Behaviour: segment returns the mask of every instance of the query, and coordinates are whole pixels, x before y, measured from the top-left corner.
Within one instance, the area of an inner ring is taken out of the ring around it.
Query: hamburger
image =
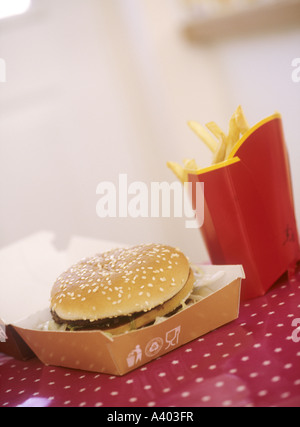
[[[113,335],[118,335],[153,324],[158,317],[164,317],[175,313],[182,307],[193,291],[194,283],[194,275],[189,262],[185,255],[179,250],[166,245],[156,244],[146,244],[124,249],[116,249],[84,259],[63,273],[56,281],[51,292],[51,312],[53,320],[61,328],[63,324],[67,330],[76,330],[99,329]]]

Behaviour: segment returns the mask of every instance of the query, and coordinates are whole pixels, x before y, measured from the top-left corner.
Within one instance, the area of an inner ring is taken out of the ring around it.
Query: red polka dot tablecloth
[[[117,377],[56,367],[44,366],[37,358],[24,362],[0,354],[0,407],[187,407],[204,407],[211,406],[231,407],[300,406],[300,270],[293,280],[280,280],[265,296],[241,304],[239,319],[166,355],[123,377]]]

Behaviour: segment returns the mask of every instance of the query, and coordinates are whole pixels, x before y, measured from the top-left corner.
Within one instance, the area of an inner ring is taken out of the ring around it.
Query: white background
[[[210,154],[187,127],[187,120],[195,120],[203,124],[214,119],[226,130],[229,118],[238,105],[242,105],[250,123],[254,124],[277,111],[281,112],[290,155],[298,223],[300,218],[300,84],[292,81],[292,60],[300,56],[300,24],[284,22],[277,29],[265,27],[264,31],[240,32],[230,37],[219,36],[202,43],[193,43],[183,36],[182,27],[187,11],[180,0],[33,0],[31,9],[24,15],[0,21],[0,57],[6,61],[7,82],[0,85],[0,248],[37,231],[47,229],[55,232],[58,247],[63,248],[73,234],[133,244],[143,242],[161,242],[178,246],[196,261],[204,261],[207,255],[198,230],[185,230],[185,219],[99,219],[96,214],[96,188],[100,181],[118,182],[119,173],[127,173],[129,182],[173,181],[174,177],[166,167],[166,161],[194,157],[200,165],[207,166],[211,159]]]

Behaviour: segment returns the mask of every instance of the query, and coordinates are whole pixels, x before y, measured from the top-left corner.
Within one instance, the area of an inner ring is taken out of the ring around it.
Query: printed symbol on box
[[[6,334],[5,324],[0,320],[0,342],[2,343],[6,342],[7,337]]]
[[[290,242],[296,242],[295,235],[293,228],[288,225],[287,226],[285,230],[285,240],[283,244],[284,245],[285,245]]]
[[[152,339],[147,345],[145,351],[146,355],[150,358],[151,358],[157,355],[163,347],[164,343],[163,339],[159,337]]]
[[[137,345],[135,349],[129,353],[129,354],[127,357],[127,363],[129,368],[130,368],[139,363],[142,359],[142,351],[140,347],[140,345]]]
[[[179,338],[181,330],[181,326],[180,326],[166,333],[166,342],[168,345],[166,348],[167,351],[170,347],[173,347],[179,344]]]

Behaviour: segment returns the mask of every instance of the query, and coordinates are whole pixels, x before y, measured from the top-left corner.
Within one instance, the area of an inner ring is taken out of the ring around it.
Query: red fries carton
[[[288,155],[283,133],[281,116],[276,114],[262,121],[245,133],[226,161],[196,172],[190,172],[188,178],[191,183],[203,182],[205,189],[205,200],[204,223],[200,230],[202,234],[213,264],[242,264],[247,278],[243,283],[241,296],[243,300],[263,295],[285,272],[294,267],[300,259],[299,238],[295,216],[292,186]],[[192,185],[193,189],[193,203],[195,207],[196,186]]]

